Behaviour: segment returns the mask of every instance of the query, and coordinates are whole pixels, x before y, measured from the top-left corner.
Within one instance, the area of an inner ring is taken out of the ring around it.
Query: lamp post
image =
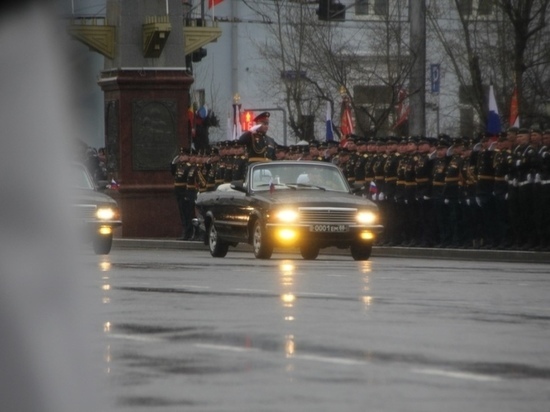
[[[239,128],[240,123],[240,118],[241,108],[242,106],[240,102],[240,97],[239,93],[235,93],[233,97],[233,127],[232,136],[233,140],[236,140],[239,136],[240,132],[239,133],[240,127]]]

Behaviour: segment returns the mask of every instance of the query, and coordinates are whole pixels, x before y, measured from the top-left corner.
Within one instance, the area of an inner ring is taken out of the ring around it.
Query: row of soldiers
[[[378,240],[378,244],[390,246],[448,247],[465,248],[517,248],[532,250],[547,250],[550,244],[550,130],[512,128],[497,137],[482,136],[477,139],[445,137],[433,138],[414,136],[406,139],[386,138],[371,140],[350,136],[343,147],[337,142],[310,141],[307,145],[276,146],[275,160],[312,160],[333,162],[341,168],[350,185],[362,188],[359,193],[377,203],[382,214],[385,233]],[[249,161],[245,145],[236,141],[225,141],[202,153],[184,150],[172,163],[177,198],[187,212],[181,221],[190,222],[194,214],[194,202],[198,192],[213,190],[220,184],[243,179]],[[184,223],[184,239],[192,238],[191,225]]]
[[[351,185],[363,186],[363,195],[379,204],[386,231],[379,241],[383,245],[466,248],[548,250],[550,245],[550,130],[512,128],[498,136],[482,136],[477,139],[453,138],[444,135],[437,138],[412,137],[407,139],[388,138],[376,141],[352,140],[347,150],[337,155],[336,159]]]

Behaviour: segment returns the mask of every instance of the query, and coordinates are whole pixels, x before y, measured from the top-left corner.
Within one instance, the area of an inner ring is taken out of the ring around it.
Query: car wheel
[[[259,220],[255,222],[253,232],[253,248],[255,257],[259,259],[270,259],[272,255],[273,251],[273,245],[266,233],[265,229]]]
[[[300,251],[303,258],[303,259],[308,260],[314,260],[318,257],[320,249],[317,245],[308,244],[306,245],[301,245],[300,247]]]
[[[93,240],[93,247],[95,254],[100,255],[105,255],[110,253],[112,245],[113,235],[112,233],[107,235],[97,235]]]
[[[354,260],[358,261],[367,260],[369,259],[372,251],[372,243],[355,242],[354,244],[353,242],[350,248],[351,254]]]
[[[211,256],[215,257],[219,257],[221,258],[225,257],[228,251],[229,244],[225,242],[218,237],[217,231],[213,222],[210,226],[208,234],[208,243]]]

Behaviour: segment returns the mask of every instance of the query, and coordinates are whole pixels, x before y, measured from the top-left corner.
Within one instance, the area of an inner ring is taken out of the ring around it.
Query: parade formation
[[[263,126],[244,133],[241,138],[217,143],[202,151],[185,149],[172,161],[172,172],[183,225],[182,241],[200,238],[200,234],[194,233],[191,221],[194,216],[194,203],[199,192],[215,190],[220,184],[244,179],[247,165],[258,160],[310,160],[334,163],[340,167],[352,188],[361,188],[356,193],[373,201],[379,206],[385,230],[374,244],[384,246],[498,249],[550,251],[550,130],[513,128],[494,136],[484,134],[474,138],[443,135],[436,137],[415,136],[401,137],[391,136],[371,139],[349,134],[343,141],[310,141],[305,144],[285,146],[277,145],[266,133],[270,114],[263,113],[255,120]]]

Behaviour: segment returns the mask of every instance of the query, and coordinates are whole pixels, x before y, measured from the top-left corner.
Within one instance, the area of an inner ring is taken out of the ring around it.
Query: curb
[[[452,249],[426,248],[386,247],[373,246],[372,257],[384,257],[430,259],[466,260],[473,261],[516,262],[550,264],[550,252],[544,252],[501,250],[474,250]],[[114,238],[113,247],[119,249],[163,249],[186,250],[199,250],[208,251],[208,247],[201,242],[195,241],[181,241],[169,239],[154,239]],[[321,249],[320,255],[349,255],[349,251],[345,249],[331,248]],[[231,247],[228,251],[252,252],[251,245],[240,244],[235,247]],[[285,249],[287,253],[300,253],[295,249]]]

